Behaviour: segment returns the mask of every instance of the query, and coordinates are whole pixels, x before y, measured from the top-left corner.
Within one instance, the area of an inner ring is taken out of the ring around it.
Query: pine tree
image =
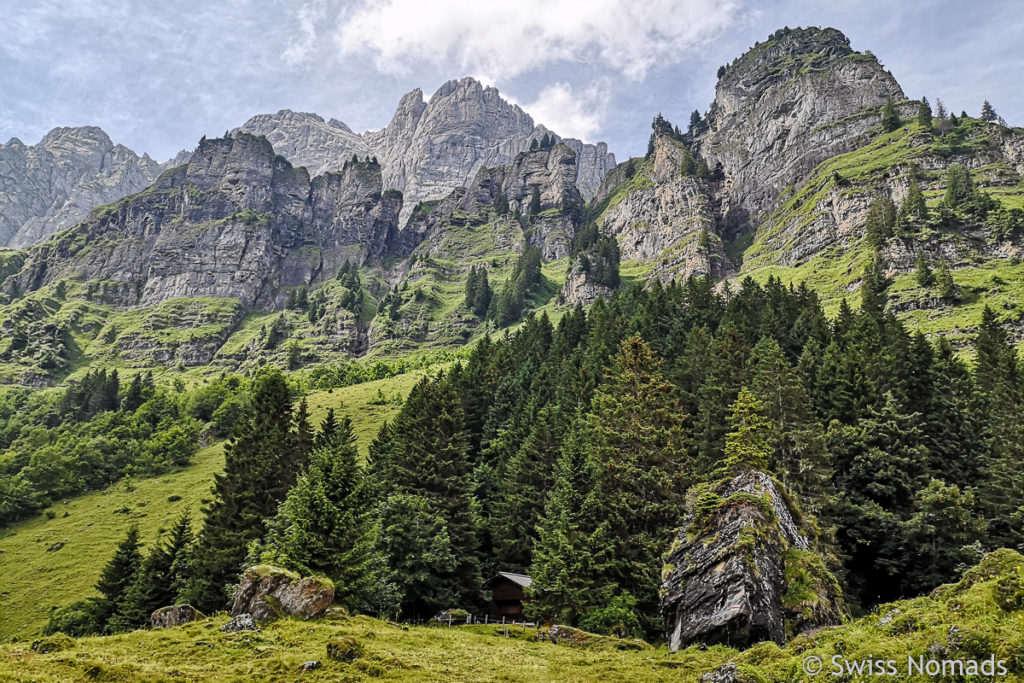
[[[997,120],[998,116],[989,101],[985,100],[981,108],[980,120],[987,122],[992,122]]]
[[[225,471],[215,477],[214,500],[205,510],[205,521],[198,540],[192,579],[180,598],[205,612],[212,612],[227,605],[226,587],[242,572],[248,544],[262,536],[262,521],[273,516],[296,478],[302,458],[293,424],[290,390],[284,377],[279,371],[269,370],[256,380],[253,392],[253,408],[241,426],[235,430],[236,437],[225,447]]]
[[[918,107],[917,120],[918,124],[925,130],[930,132],[932,129],[932,110],[928,103],[927,98],[922,98],[922,99]]]
[[[101,596],[97,601],[96,626],[107,633],[115,632],[110,620],[122,606],[132,585],[136,582],[142,562],[138,530],[137,526],[132,526],[117,547],[113,556],[105,566],[95,587]]]
[[[931,268],[928,260],[923,251],[919,249],[915,261],[915,276],[920,287],[929,287],[935,282],[935,276]]]
[[[770,441],[771,431],[770,424],[763,414],[763,406],[750,390],[743,386],[735,402],[730,407],[731,414],[728,421],[731,431],[726,435],[724,460],[721,466],[715,473],[716,479],[731,478],[750,470],[767,472],[772,450]]]
[[[541,212],[541,199],[539,187],[540,186],[534,185],[531,192],[531,197],[529,207],[529,216],[532,218]]]
[[[690,458],[688,433],[682,425],[688,416],[682,413],[675,387],[664,379],[660,371],[661,364],[638,334],[621,343],[602,384],[594,394],[587,420],[587,442],[597,474],[595,486],[602,519],[608,523],[612,541],[612,560],[608,570],[608,580],[637,598],[641,612],[652,616],[656,611],[660,577],[656,561],[670,542],[683,511],[683,493],[695,479],[695,468]]]
[[[947,112],[943,103],[940,99],[936,99],[936,108],[935,110],[936,116],[940,121],[944,121],[947,117]]]
[[[280,506],[274,519],[269,522],[267,535],[249,551],[257,562],[279,565],[306,575],[313,574],[329,577],[335,585],[335,601],[351,610],[367,610],[374,577],[371,571],[374,542],[367,498],[351,421],[345,417],[331,441],[311,452],[309,464]]]
[[[690,115],[689,126],[689,130],[692,132],[696,126],[700,125],[701,118],[700,114],[698,110],[694,110]]]
[[[894,105],[891,97],[888,97],[881,111],[881,121],[883,130],[890,132],[897,130],[901,125],[901,121],[898,113]]]
[[[173,604],[178,592],[187,580],[189,546],[193,541],[190,519],[187,514],[183,514],[175,522],[165,543],[156,542],[141,565],[135,580],[127,590],[115,616],[111,619],[110,632],[128,631],[147,626],[152,613],[159,608]]]

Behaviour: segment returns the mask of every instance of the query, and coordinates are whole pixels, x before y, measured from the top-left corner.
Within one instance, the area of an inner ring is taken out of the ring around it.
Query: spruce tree
[[[253,409],[225,448],[225,471],[215,477],[214,499],[205,510],[205,521],[198,540],[192,578],[180,598],[206,613],[227,606],[227,587],[236,580],[243,569],[248,545],[263,534],[263,521],[272,517],[297,476],[302,460],[293,419],[290,390],[284,377],[279,371],[269,370],[256,380],[253,391]]]
[[[257,562],[280,565],[305,575],[314,574],[329,577],[335,584],[335,601],[351,610],[368,610],[373,578],[371,570],[374,541],[367,497],[350,419],[344,418],[330,442],[311,452],[309,464],[280,506],[263,540],[252,547],[250,553]]]
[[[542,207],[541,202],[540,190],[538,185],[534,185],[531,192],[531,197],[529,205],[529,210],[528,212],[531,219],[541,212]]]
[[[919,249],[915,260],[915,276],[920,287],[929,287],[934,283],[935,279],[934,273],[931,268],[928,260],[923,251]]]
[[[959,289],[955,283],[947,263],[944,258],[940,256],[939,263],[935,273],[935,281],[941,298],[948,300],[957,300],[959,297]]]
[[[772,451],[768,469],[779,477],[789,490],[797,494],[815,510],[823,505],[831,475],[831,466],[822,440],[820,427],[811,417],[811,402],[797,372],[788,362],[779,344],[772,337],[762,337],[752,351],[750,362],[750,390],[762,407],[762,413],[769,423],[769,440]]]
[[[980,119],[986,122],[992,122],[997,120],[998,116],[989,101],[985,100],[981,108]]]
[[[587,420],[588,447],[597,473],[595,486],[602,519],[607,522],[612,541],[612,559],[608,569],[608,580],[637,598],[640,611],[650,617],[655,615],[660,578],[657,560],[671,541],[683,513],[684,492],[697,478],[689,452],[689,439],[676,389],[660,373],[661,362],[637,334],[621,343],[602,384],[594,394]]]
[[[898,113],[894,105],[891,97],[888,97],[881,111],[881,122],[883,130],[890,132],[897,130],[901,125],[901,121]]]
[[[918,107],[917,120],[918,124],[925,130],[930,132],[932,129],[932,110],[927,101],[927,98],[922,98],[921,102]]]
[[[534,548],[530,573],[533,583],[530,589],[531,600],[524,606],[528,616],[554,623],[577,624],[580,616],[594,608],[606,605],[614,589],[607,578],[612,552],[609,522],[601,518],[602,505],[594,485],[598,474],[586,446],[585,428],[578,424],[567,439],[556,466],[554,486],[537,529],[538,539]]]
[[[900,209],[900,216],[904,221],[908,220],[915,221],[923,221],[927,219],[927,208],[926,203],[918,182],[916,178],[911,177],[907,195]]]
[[[128,588],[116,614],[111,621],[110,632],[129,631],[147,626],[152,613],[159,608],[174,604],[175,598],[187,579],[187,553],[193,538],[189,515],[183,514],[175,522],[166,541],[155,543],[144,560],[133,584]]]
[[[138,528],[133,525],[117,547],[113,556],[105,566],[95,587],[101,596],[97,601],[96,626],[105,633],[112,633],[117,630],[111,620],[125,602],[130,588],[135,584],[142,564]]]
[[[768,466],[772,455],[770,423],[764,415],[762,405],[749,389],[743,387],[730,408],[731,413],[728,422],[730,430],[726,437],[723,463],[715,473],[715,479],[731,478],[750,470],[765,472],[770,471]]]
[[[461,401],[454,382],[443,376],[425,378],[413,388],[398,415],[389,425],[385,440],[378,440],[371,451],[372,470],[381,483],[378,490],[392,494],[402,493],[418,496],[427,502],[430,512],[445,525],[452,551],[458,556],[448,573],[440,579],[442,588],[462,598],[464,604],[472,604],[478,594],[480,578],[478,552],[478,522],[472,499],[471,466],[468,457],[468,443]],[[407,595],[405,599],[415,605],[422,596]],[[397,558],[389,557],[389,562],[393,567]]]

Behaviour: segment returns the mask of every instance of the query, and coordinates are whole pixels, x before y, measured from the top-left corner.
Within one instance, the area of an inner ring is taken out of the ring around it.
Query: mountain
[[[27,146],[15,137],[0,149],[0,246],[22,247],[38,242],[81,221],[95,207],[139,191],[149,186],[168,164],[157,163],[146,155],[140,156],[122,145],[115,145],[104,131],[96,127],[54,128],[36,145]]]
[[[685,133],[660,114],[654,119],[648,153],[602,171],[613,159],[600,148],[558,138],[472,78],[448,82],[426,102],[418,90],[404,96],[392,121],[379,131],[357,135],[341,122],[288,112],[254,118],[226,138],[202,141],[189,162],[165,172],[146,190],[95,210],[79,226],[24,251],[2,253],[0,290],[8,302],[0,319],[7,340],[0,350],[4,375],[31,383],[52,383],[84,355],[89,362],[176,363],[191,366],[249,367],[264,362],[317,365],[336,355],[396,356],[415,349],[456,347],[489,329],[512,323],[524,310],[590,303],[627,281],[662,282],[703,274],[718,280],[773,277],[813,289],[831,315],[869,279],[893,312],[928,333],[945,332],[955,344],[964,344],[988,304],[998,305],[1021,335],[1024,130],[969,117],[918,117],[921,102],[909,100],[873,54],[855,51],[837,29],[782,29],[721,69],[714,103]],[[487,273],[490,308],[463,304],[473,270]],[[541,270],[524,277],[528,247],[537,247]],[[922,204],[910,212],[912,189]],[[282,338],[296,349],[287,358]]]
[[[518,106],[505,101],[496,89],[469,77],[446,82],[426,102],[420,88],[401,97],[390,123],[382,129],[358,135],[339,121],[324,122],[319,116],[283,110],[273,115],[254,116],[237,130],[266,136],[277,151],[297,166],[304,166],[314,175],[338,168],[353,155],[377,157],[383,167],[384,188],[401,190],[405,198],[403,222],[418,202],[442,199],[452,190],[467,184],[480,168],[507,165],[533,141],[552,133],[542,126],[537,126],[531,117]],[[592,198],[607,171],[616,164],[605,143],[590,144],[554,135],[577,153],[578,158],[576,184],[584,199]]]

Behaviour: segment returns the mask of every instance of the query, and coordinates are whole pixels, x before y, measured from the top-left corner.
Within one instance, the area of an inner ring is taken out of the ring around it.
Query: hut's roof
[[[488,580],[483,586],[484,589],[491,588],[499,579],[504,578],[524,588],[528,588],[532,583],[532,577],[522,574],[507,572],[498,572],[495,576]]]

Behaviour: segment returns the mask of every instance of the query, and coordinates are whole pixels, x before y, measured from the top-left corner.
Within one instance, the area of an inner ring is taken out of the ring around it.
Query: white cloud
[[[313,2],[302,5],[297,14],[297,18],[299,26],[299,36],[290,38],[288,46],[282,54],[282,59],[288,64],[293,66],[301,64],[309,60],[316,48],[319,38],[318,25],[325,19],[326,7],[324,0],[317,0]]]
[[[533,118],[536,123],[542,124],[562,136],[578,138],[585,141],[591,141],[594,135],[599,132],[610,98],[610,89],[606,83],[594,83],[577,92],[569,83],[557,82],[544,88],[533,103],[521,105]]]
[[[637,80],[659,60],[673,61],[674,53],[705,43],[732,22],[739,0],[652,0],[646,3],[627,0],[593,0],[583,5],[577,0],[521,0],[514,5],[476,0],[364,0],[358,8],[343,17],[337,40],[344,53],[370,52],[378,69],[393,74],[409,75],[423,61],[443,66],[453,63],[462,70],[487,79],[508,78],[563,60],[601,64]]]

